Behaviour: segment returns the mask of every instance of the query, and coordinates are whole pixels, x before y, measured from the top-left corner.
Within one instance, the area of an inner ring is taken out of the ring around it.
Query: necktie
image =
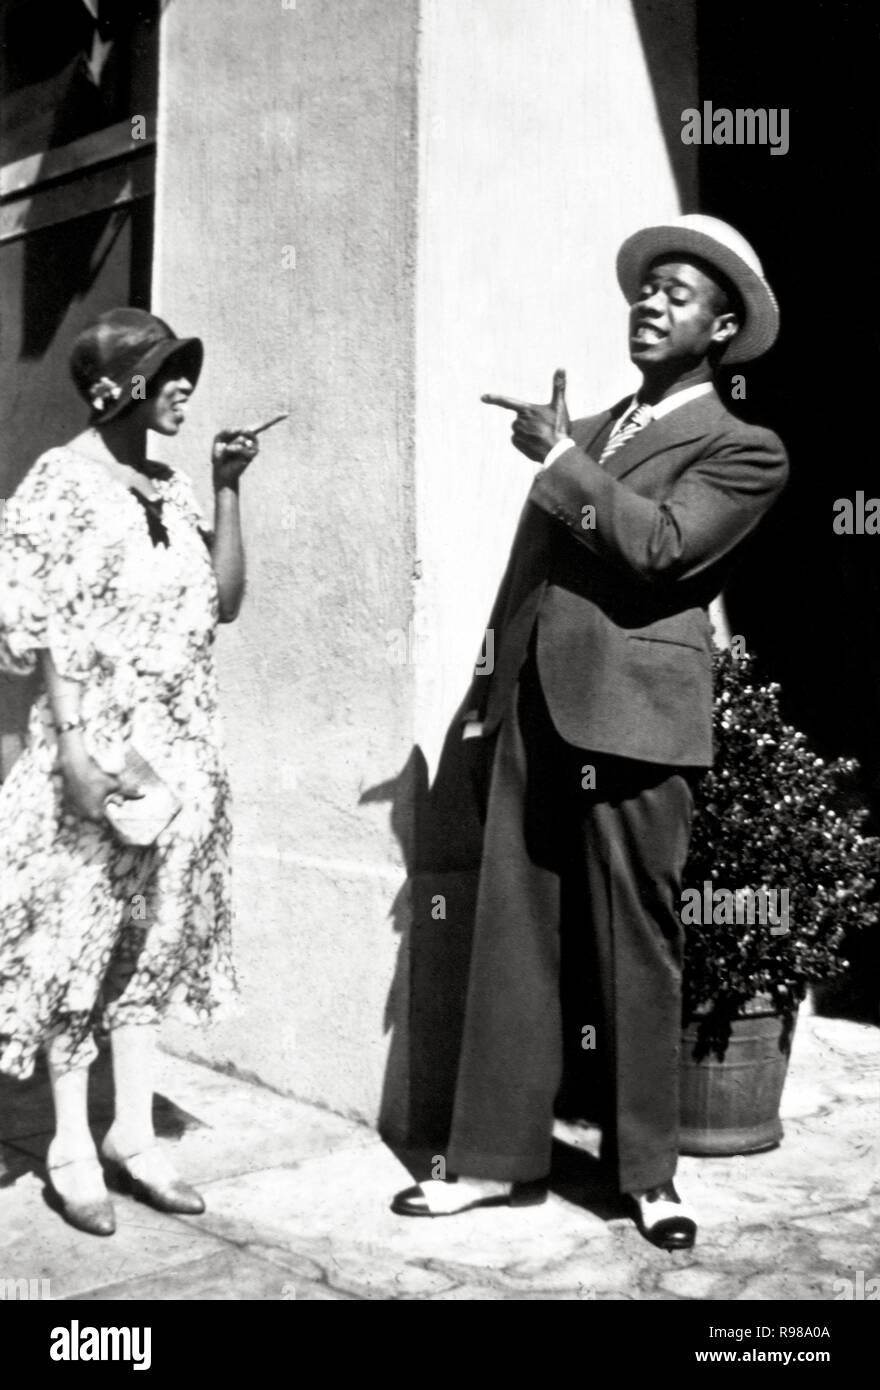
[[[607,460],[622,447],[653,418],[653,412],[650,406],[643,404],[639,404],[632,413],[624,426],[608,440],[598,461],[600,465],[604,465]]]

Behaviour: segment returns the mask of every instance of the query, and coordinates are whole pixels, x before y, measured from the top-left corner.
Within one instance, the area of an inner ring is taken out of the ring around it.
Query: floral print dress
[[[125,847],[108,826],[84,820],[65,806],[49,699],[44,692],[32,707],[26,748],[0,789],[0,1070],[21,1078],[31,1075],[38,1050],[53,1034],[69,1037],[68,1065],[84,1065],[95,1056],[94,1032],[125,1023],[152,1023],[178,1003],[202,1019],[232,992],[228,785],[222,759],[213,653],[218,607],[216,583],[197,504],[187,475],[155,465],[154,488],[162,499],[160,535],[137,498],[93,459],[67,445],[42,455],[10,501],[0,539],[0,669],[21,675],[34,671],[40,649],[49,648],[59,674],[80,683],[83,736],[90,755],[108,774],[120,771],[129,742],[179,796],[183,810],[149,849]]]

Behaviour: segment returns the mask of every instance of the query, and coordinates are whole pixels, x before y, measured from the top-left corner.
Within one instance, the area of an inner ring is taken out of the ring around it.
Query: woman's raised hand
[[[252,430],[222,430],[215,436],[212,448],[213,482],[215,490],[227,487],[235,488],[242,474],[259,451],[259,445]]]

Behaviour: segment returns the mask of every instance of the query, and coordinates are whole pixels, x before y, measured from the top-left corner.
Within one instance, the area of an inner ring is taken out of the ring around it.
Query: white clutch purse
[[[111,793],[104,801],[104,812],[118,839],[125,845],[136,847],[148,847],[154,844],[160,835],[171,823],[181,810],[181,803],[175,794],[155,772],[151,765],[130,745],[126,751],[125,772],[128,780],[136,784],[142,795],[136,799],[123,798],[120,793]]]

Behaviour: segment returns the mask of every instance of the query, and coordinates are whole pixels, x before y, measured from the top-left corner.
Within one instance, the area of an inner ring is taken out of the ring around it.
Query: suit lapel
[[[613,422],[626,410],[632,398],[628,396],[609,409],[596,416],[588,417],[572,422],[571,435],[577,445],[596,459],[606,443]]]
[[[723,406],[714,391],[687,403],[648,425],[612,455],[604,466],[609,474],[619,480],[657,454],[697,440],[703,436],[723,411]]]

